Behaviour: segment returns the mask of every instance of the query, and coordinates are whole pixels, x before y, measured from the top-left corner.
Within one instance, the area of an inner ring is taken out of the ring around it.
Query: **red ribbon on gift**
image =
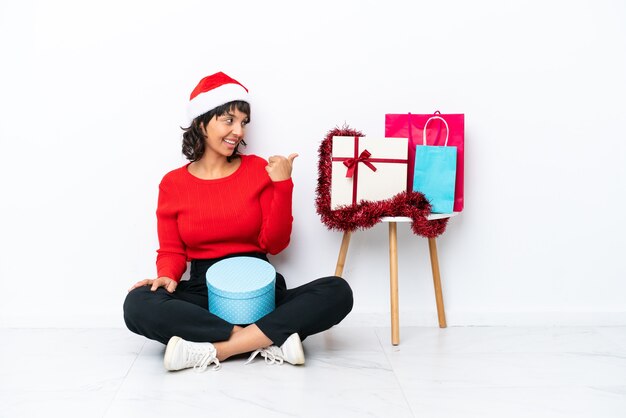
[[[394,163],[408,163],[408,159],[393,159],[371,158],[371,153],[366,149],[362,151],[360,155],[358,154],[359,144],[359,136],[354,136],[354,156],[350,158],[340,157],[332,157],[330,161],[342,162],[347,168],[346,177],[354,179],[353,180],[352,205],[356,204],[357,189],[358,181],[358,163],[363,163],[374,172],[378,170],[371,162]]]
[[[359,162],[363,162],[365,164],[373,171],[377,171],[376,167],[369,161],[371,154],[366,148],[361,153],[357,158],[351,158],[344,161],[343,163],[348,169],[346,173],[346,177],[350,178],[354,175],[357,166]]]

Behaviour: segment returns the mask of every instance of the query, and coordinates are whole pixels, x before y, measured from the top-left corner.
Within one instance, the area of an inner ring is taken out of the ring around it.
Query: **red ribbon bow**
[[[343,163],[348,169],[346,175],[349,178],[353,177],[356,167],[359,162],[362,162],[372,170],[377,171],[376,167],[369,161],[371,154],[368,150],[364,149],[358,157],[359,158],[351,158],[344,161]]]

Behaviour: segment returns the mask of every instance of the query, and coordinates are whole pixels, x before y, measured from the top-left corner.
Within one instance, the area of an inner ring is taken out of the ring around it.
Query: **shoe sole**
[[[305,363],[303,348],[301,341],[297,333],[291,335],[285,342],[282,346],[289,348],[293,348],[285,353],[285,360],[294,365],[301,365]],[[290,340],[295,340],[298,342],[294,344],[292,341],[290,344]]]
[[[181,338],[176,336],[172,336],[168,342],[165,353],[164,358],[164,367],[170,371],[179,370],[172,368],[172,357],[174,356],[175,348],[181,340]]]

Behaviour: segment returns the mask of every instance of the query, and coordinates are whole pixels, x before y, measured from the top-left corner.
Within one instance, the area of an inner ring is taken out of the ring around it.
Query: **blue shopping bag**
[[[416,145],[413,190],[424,194],[431,204],[431,211],[434,213],[453,213],[455,190],[457,150],[456,146],[447,146],[448,140],[448,129],[446,121],[442,118],[438,116],[434,116],[426,121],[423,132],[423,145]],[[444,146],[428,146],[426,142],[426,135],[428,124],[433,119],[440,119],[446,126],[446,138]]]

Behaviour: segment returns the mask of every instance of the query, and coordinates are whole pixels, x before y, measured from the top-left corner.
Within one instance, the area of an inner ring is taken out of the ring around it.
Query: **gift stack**
[[[421,192],[431,205],[431,212],[447,214],[454,212],[460,212],[463,208],[463,176],[464,114],[451,114],[445,115],[438,112],[431,114],[387,114],[385,121],[385,138],[374,138],[358,136],[333,136],[332,141],[332,161],[330,209],[335,210],[351,207],[367,202],[377,202],[392,198],[403,192]]]

